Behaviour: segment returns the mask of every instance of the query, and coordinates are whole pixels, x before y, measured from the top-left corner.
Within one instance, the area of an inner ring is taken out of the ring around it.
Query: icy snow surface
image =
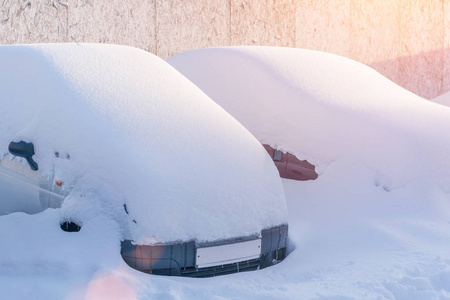
[[[8,142],[21,140],[34,143],[36,153],[34,157],[44,175],[55,172],[55,179],[64,182],[68,195],[61,210],[61,219],[70,219],[85,225],[101,213],[111,216],[127,231],[124,236],[140,243],[168,242],[178,240],[214,240],[244,236],[258,233],[265,228],[285,223],[287,216],[284,194],[281,182],[270,158],[258,142],[246,129],[167,63],[153,55],[138,49],[124,46],[83,44],[45,44],[30,46],[0,46],[0,95],[2,104],[0,126],[0,154],[7,153]],[[126,203],[130,216],[125,214],[124,205]],[[60,157],[55,157],[55,152],[61,153]]]
[[[64,233],[58,227],[59,217],[57,209],[34,215],[18,213],[0,217],[0,234],[3,246],[0,250],[0,294],[7,299],[310,299],[336,300],[359,299],[450,299],[450,204],[448,172],[450,134],[445,129],[450,127],[450,109],[412,95],[361,64],[332,55],[300,50],[265,48],[228,48],[195,51],[181,54],[177,66],[186,74],[199,74],[209,69],[199,62],[206,61],[223,73],[214,79],[215,73],[192,79],[201,86],[201,81],[209,82],[210,91],[222,90],[224,97],[217,100],[255,134],[259,139],[313,160],[322,166],[320,177],[315,181],[299,182],[283,179],[288,208],[290,254],[282,263],[263,270],[205,279],[195,279],[151,276],[129,269],[120,257],[117,224],[104,215],[96,218],[77,233]],[[239,99],[240,91],[249,97]],[[104,226],[110,226],[111,230],[104,233]],[[232,94],[239,98],[226,98]]]

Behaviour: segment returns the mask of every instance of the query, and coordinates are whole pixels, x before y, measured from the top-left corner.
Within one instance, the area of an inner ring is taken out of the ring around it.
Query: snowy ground
[[[434,104],[404,91],[357,64],[342,68],[349,61],[336,60],[335,56],[324,57],[314,60],[302,55],[285,63],[282,74],[294,62],[305,61],[316,69],[310,75],[311,67],[297,68],[300,85],[288,88],[283,106],[288,117],[290,109],[285,104],[297,105],[292,99],[299,95],[305,118],[300,120],[313,127],[317,121],[314,133],[323,133],[319,137],[299,126],[296,133],[302,138],[297,140],[287,139],[280,146],[322,163],[317,181],[302,182],[283,180],[289,216],[290,254],[282,263],[263,270],[205,279],[199,279],[153,276],[137,272],[126,265],[120,255],[121,228],[108,215],[97,215],[77,233],[64,232],[59,228],[60,210],[50,209],[35,215],[16,213],[0,217],[0,236],[2,240],[0,251],[0,296],[5,299],[279,299],[450,299],[450,187],[447,167],[450,163],[450,136],[442,129],[450,127],[450,113],[447,107]],[[240,64],[274,84],[269,92],[257,89],[261,97],[286,86],[276,69],[268,69],[253,57],[257,64]],[[260,138],[277,138],[277,130],[266,133],[260,132]],[[377,142],[391,146],[381,151],[370,151]],[[354,82],[347,77],[332,77],[342,69],[347,76],[359,77]],[[265,121],[286,120],[278,117],[270,119],[270,113],[273,109],[269,107]],[[331,117],[334,122],[325,123],[315,115]],[[343,130],[338,140],[332,138],[337,128]],[[322,83],[330,84],[331,88],[323,89]],[[246,121],[235,116],[244,126]],[[290,126],[296,126],[296,122],[286,122]],[[367,130],[376,135],[364,135]],[[327,72],[329,65],[335,72]],[[306,92],[295,89],[306,87]],[[306,147],[310,152],[300,153]],[[230,64],[222,61],[223,68]],[[325,135],[327,139],[317,140]]]
[[[292,251],[285,261],[273,267],[258,271],[206,279],[196,279],[150,276],[130,269],[122,261],[114,223],[104,218],[97,219],[99,223],[84,227],[79,233],[69,233],[59,230],[59,212],[51,209],[36,215],[17,213],[0,218],[0,235],[2,239],[0,266],[0,291],[4,299],[227,299],[450,299],[450,225],[447,217],[449,206],[445,196],[437,190],[425,188],[426,183],[416,182],[393,192],[387,192],[374,184],[372,172],[348,160],[331,166],[329,171],[316,181],[302,182],[283,180],[288,202],[290,233]],[[112,230],[108,232],[100,232],[106,222],[110,222]]]

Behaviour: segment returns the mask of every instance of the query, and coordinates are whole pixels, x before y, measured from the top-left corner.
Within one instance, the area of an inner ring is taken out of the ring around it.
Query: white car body
[[[38,213],[48,208],[59,208],[64,198],[61,192],[61,187],[54,182],[42,176],[41,172],[35,172],[30,169],[28,165],[24,164],[18,159],[8,155],[0,161],[0,195],[2,195],[2,200],[0,204],[0,215],[4,215],[16,212],[24,212],[30,214]]]

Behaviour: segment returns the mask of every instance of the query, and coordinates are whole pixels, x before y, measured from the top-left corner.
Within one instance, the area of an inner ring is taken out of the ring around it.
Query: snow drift
[[[447,154],[450,149],[450,142],[446,132],[435,129],[450,126],[450,113],[398,86],[367,66],[343,57],[310,50],[269,47],[227,47],[188,51],[174,56],[167,61],[176,68],[237,119],[262,142],[284,151],[289,151],[301,159],[307,159],[318,166],[320,172],[331,162],[341,159],[352,159],[374,170],[376,174],[376,184],[390,190],[416,179],[421,180],[432,177],[446,189],[450,178]]]
[[[2,105],[0,127],[0,158],[6,156],[9,142],[21,140],[35,144],[35,157],[44,176],[53,176],[64,183],[66,197],[61,210],[61,218],[86,223],[102,214],[112,217],[124,228],[126,236],[140,243],[152,243],[179,240],[215,240],[259,233],[261,229],[286,222],[286,207],[281,182],[271,160],[256,139],[240,124],[184,77],[162,60],[144,51],[124,46],[80,44],[46,44],[48,45],[0,46],[0,92]],[[129,216],[124,211],[123,204],[127,205]]]

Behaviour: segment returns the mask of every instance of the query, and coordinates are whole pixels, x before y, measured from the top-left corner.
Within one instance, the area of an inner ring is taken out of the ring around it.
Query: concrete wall
[[[427,98],[433,98],[450,90],[450,23],[450,0],[388,0],[384,1],[362,0],[129,0],[72,0],[68,1],[38,0],[0,0],[0,43],[7,44],[45,42],[96,42],[132,45],[154,53],[165,59],[177,53],[191,49],[206,47],[232,45],[271,45],[314,49],[342,55],[364,63],[374,68],[387,77],[415,93]]]

